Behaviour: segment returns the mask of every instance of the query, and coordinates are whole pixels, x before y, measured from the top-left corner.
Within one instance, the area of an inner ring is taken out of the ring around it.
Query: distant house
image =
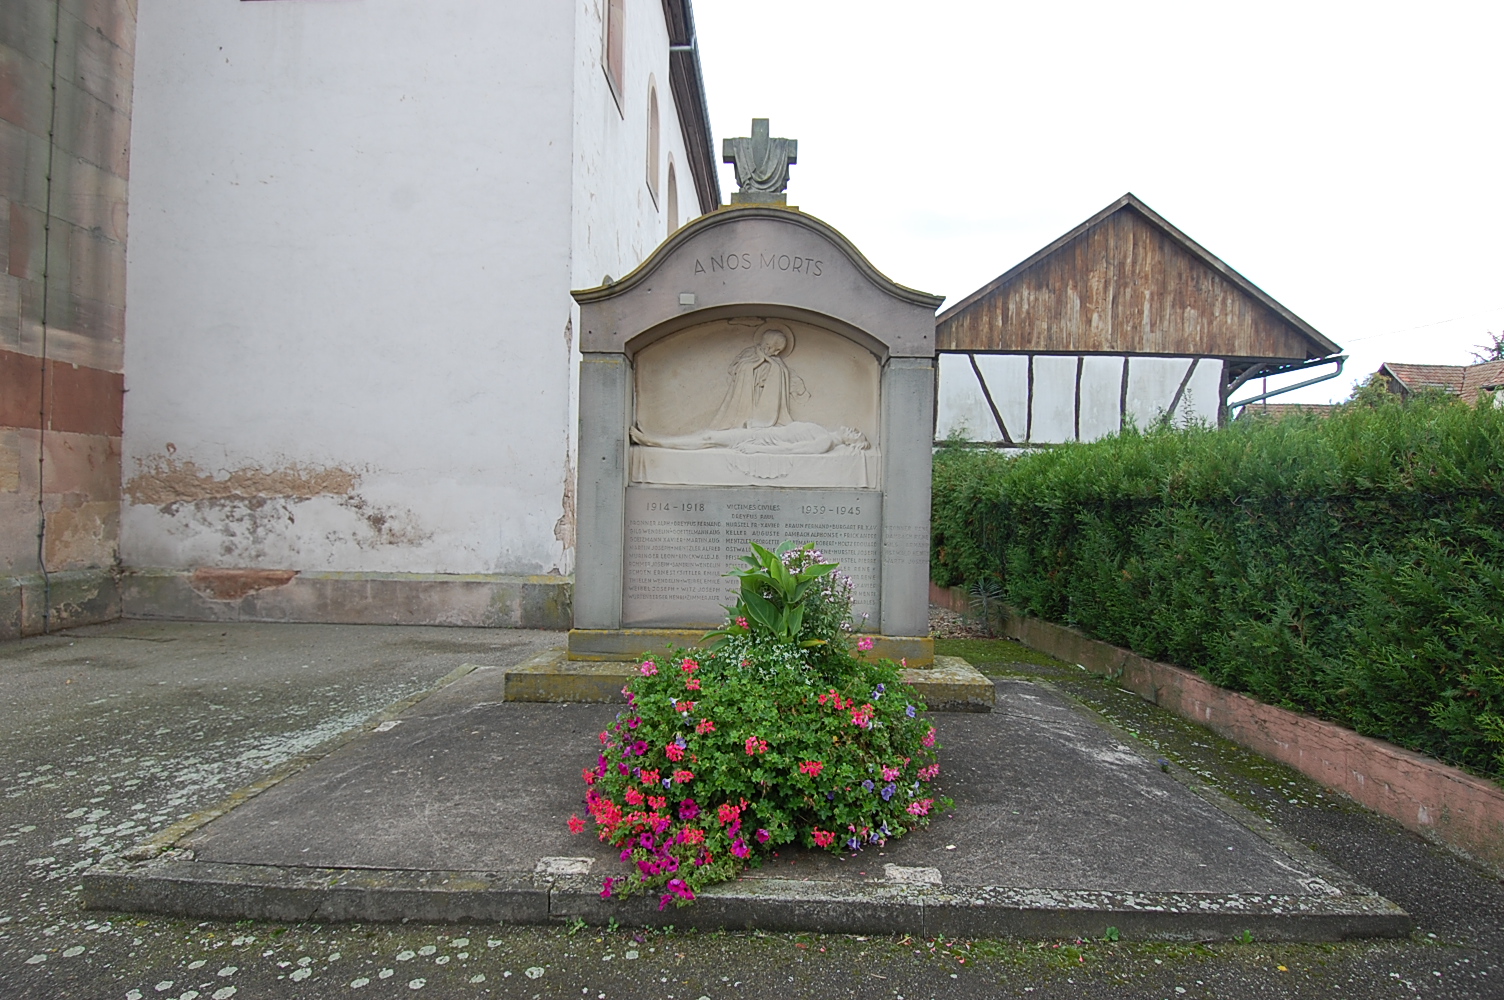
[[[1455,395],[1470,405],[1476,404],[1480,392],[1493,391],[1504,386],[1504,361],[1489,361],[1471,365],[1432,365],[1383,363],[1376,373],[1389,379],[1389,390],[1407,399],[1416,392],[1429,389],[1438,390]],[[1496,397],[1495,405],[1500,405]]]
[[[1132,195],[1128,194],[938,315],[936,342],[939,376],[936,439],[953,437],[1010,448],[1096,439],[1133,424],[1144,428],[1159,420],[1224,422],[1234,392],[1255,380],[1335,363],[1340,372],[1341,348]]]

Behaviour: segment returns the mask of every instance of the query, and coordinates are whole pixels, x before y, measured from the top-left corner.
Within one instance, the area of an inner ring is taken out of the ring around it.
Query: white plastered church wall
[[[659,0],[626,0],[624,15],[624,86],[619,101],[614,97],[603,68],[604,19],[608,0],[584,0],[577,6],[574,48],[573,153],[570,288],[595,287],[607,276],[617,280],[635,268],[668,236],[668,164],[675,165],[679,223],[685,224],[701,214],[670,82],[668,29]],[[574,428],[578,425],[579,309],[566,295],[562,302],[571,336],[569,413],[567,427],[569,478],[575,475]],[[649,80],[656,84],[661,142],[658,159],[658,197],[655,203],[647,184]],[[556,537],[559,566],[572,573],[575,550]],[[572,538],[572,524],[557,535]]]
[[[597,5],[375,0],[352,6],[147,0],[141,6],[133,152],[133,240],[129,264],[123,553],[128,566],[297,568],[311,571],[521,574],[570,570],[560,530],[570,466],[574,364],[566,335],[580,246],[593,245],[632,262],[661,238],[662,213],[618,186],[592,188],[581,161],[593,159],[644,187],[646,79],[619,132],[642,135],[630,160],[580,132],[577,51],[589,47],[600,79]],[[678,148],[678,124],[666,89],[667,40],[659,7],[630,4],[633,23],[658,25],[664,68],[656,71],[667,150]],[[596,142],[594,156],[575,157],[581,141]],[[588,188],[599,207],[581,205]]]

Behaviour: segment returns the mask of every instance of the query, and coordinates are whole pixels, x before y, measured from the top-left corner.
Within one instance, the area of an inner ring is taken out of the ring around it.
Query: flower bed
[[[603,898],[648,891],[659,894],[660,907],[689,903],[701,887],[733,877],[778,846],[795,843],[840,853],[888,843],[952,804],[930,788],[939,772],[934,731],[912,689],[900,683],[898,664],[863,660],[852,653],[851,582],[809,545],[796,549],[787,543],[773,553],[754,544],[739,600],[710,650],[675,650],[644,660],[625,692],[629,706],[601,735],[596,767],[583,769],[587,809],[600,839],[620,848],[627,873],[605,879]],[[589,824],[577,816],[570,819],[571,830],[582,833]]]

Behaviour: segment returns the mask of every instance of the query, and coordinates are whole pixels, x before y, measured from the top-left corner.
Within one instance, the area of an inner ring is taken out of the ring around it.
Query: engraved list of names
[[[876,628],[881,548],[881,492],[873,490],[838,490],[694,487],[630,487],[626,489],[623,625],[642,627],[712,627],[723,622],[724,607],[735,600],[736,580],[722,575],[740,566],[751,541],[772,549],[782,541],[811,542],[854,580],[854,616],[870,615],[871,628]]]

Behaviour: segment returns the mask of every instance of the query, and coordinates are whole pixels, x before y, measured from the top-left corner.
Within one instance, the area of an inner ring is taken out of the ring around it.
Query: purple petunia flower
[[[890,783],[883,788],[880,793],[884,801],[889,801],[896,792],[896,784]]]
[[[909,704],[906,709],[906,714],[908,718],[915,718],[917,713],[914,705]]]
[[[689,821],[695,819],[699,814],[700,810],[698,804],[691,798],[686,798],[679,803],[678,814],[681,820]]]
[[[866,791],[871,792],[873,791],[875,787],[874,782],[870,779],[862,781],[862,786]]]

